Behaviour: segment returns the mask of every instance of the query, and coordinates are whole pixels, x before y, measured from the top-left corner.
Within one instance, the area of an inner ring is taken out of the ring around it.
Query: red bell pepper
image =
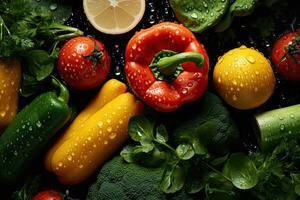
[[[164,22],[156,25],[148,29],[143,30],[135,34],[128,44],[126,50],[125,61],[126,59],[125,73],[129,84],[135,94],[147,104],[157,110],[163,112],[170,112],[174,111],[182,105],[186,103],[195,101],[203,95],[206,90],[208,83],[209,59],[203,45],[197,41],[196,37],[186,28],[182,25],[168,22]]]

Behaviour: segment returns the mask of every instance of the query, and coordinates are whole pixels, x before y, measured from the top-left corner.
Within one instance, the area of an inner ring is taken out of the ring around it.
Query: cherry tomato
[[[34,196],[33,200],[60,200],[64,199],[63,195],[62,195],[56,191],[54,190],[50,190],[52,189],[44,191],[38,193],[38,194]]]
[[[60,51],[57,65],[58,71],[61,76],[66,82],[70,86],[75,89],[84,90],[90,89],[95,87],[101,84],[106,78],[109,72],[110,68],[110,59],[109,55],[104,46],[101,42],[95,39],[88,37],[77,37],[67,41]]]
[[[272,54],[272,61],[276,66],[279,72],[282,76],[288,80],[300,81],[300,30],[297,31],[288,33],[279,38],[275,43],[273,47]]]

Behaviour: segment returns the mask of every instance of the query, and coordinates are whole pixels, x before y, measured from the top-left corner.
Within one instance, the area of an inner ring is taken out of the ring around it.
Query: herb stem
[[[4,39],[3,38],[3,26],[4,28],[10,37],[11,34],[3,19],[1,15],[0,16],[0,40]]]
[[[216,169],[208,163],[201,159],[199,159],[201,163],[216,173],[220,175],[225,178],[225,179],[231,183],[232,181],[222,173],[218,170]]]
[[[165,143],[161,143],[161,142],[154,138],[153,140],[158,143],[164,146],[170,150],[174,152],[176,152],[176,150],[172,147],[169,145]]]

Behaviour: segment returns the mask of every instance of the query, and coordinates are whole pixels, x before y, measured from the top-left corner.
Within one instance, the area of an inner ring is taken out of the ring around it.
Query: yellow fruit
[[[0,133],[2,128],[3,129],[13,120],[16,115],[18,107],[19,93],[21,78],[21,66],[19,61],[17,60],[0,60]]]
[[[145,0],[84,0],[83,3],[85,13],[87,17],[90,22],[94,27],[101,32],[108,34],[120,34],[125,33],[133,29],[139,22],[142,18],[144,14],[145,10]]]
[[[231,50],[219,58],[213,73],[213,80],[217,91],[222,98],[230,105],[238,109],[250,109],[258,107],[267,101],[273,93],[275,85],[275,77],[269,60],[266,59],[263,54],[251,48],[247,48],[246,46],[240,46],[242,47]]]

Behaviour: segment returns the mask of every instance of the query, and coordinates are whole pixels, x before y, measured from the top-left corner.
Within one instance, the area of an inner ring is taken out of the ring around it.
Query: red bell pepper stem
[[[198,66],[196,67],[201,67],[204,63],[204,57],[200,53],[194,52],[185,52],[174,55],[175,56],[165,57],[161,58],[155,65],[159,68],[162,73],[166,75],[170,75],[174,73],[176,70],[178,65],[183,63],[186,62],[193,62]]]

